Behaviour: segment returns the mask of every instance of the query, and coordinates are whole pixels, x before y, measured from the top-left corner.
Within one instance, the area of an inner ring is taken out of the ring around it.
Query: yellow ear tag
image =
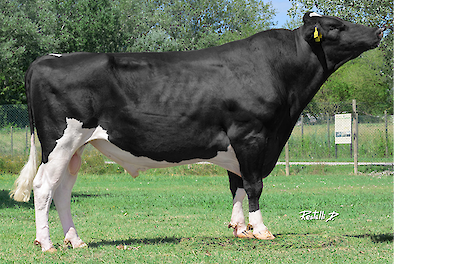
[[[317,27],[315,27],[315,30],[313,35],[315,42],[320,42],[322,37],[322,34],[318,32]]]

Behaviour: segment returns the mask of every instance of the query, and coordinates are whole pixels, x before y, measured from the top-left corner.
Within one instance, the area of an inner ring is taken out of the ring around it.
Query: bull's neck
[[[328,68],[325,57],[321,50],[312,52],[312,49],[302,37],[299,30],[295,30],[295,53],[286,65],[290,70],[286,70],[289,72],[289,77],[284,80],[284,88],[286,89],[287,99],[290,110],[290,116],[293,123],[295,123],[303,110],[319,90],[328,77],[332,74],[333,70]]]

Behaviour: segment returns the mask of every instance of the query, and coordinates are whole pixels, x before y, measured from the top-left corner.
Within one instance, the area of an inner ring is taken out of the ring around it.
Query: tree
[[[361,57],[346,64],[337,70],[324,84],[318,93],[315,98],[315,102],[323,103],[332,102],[351,102],[352,99],[356,99],[359,104],[358,111],[363,114],[370,115],[381,115],[385,109],[390,113],[393,111],[393,96],[390,92],[385,74],[381,73],[380,69],[384,59],[382,51],[376,49],[366,53]]]
[[[32,61],[36,58],[38,54],[44,53],[51,39],[40,34],[40,30],[35,23],[27,18],[23,10],[23,5],[16,1],[2,1],[0,4],[1,13],[0,14],[0,104],[12,104],[23,102],[26,100],[24,93],[24,72]]]
[[[155,12],[148,18],[155,23],[148,31],[142,34],[131,49],[136,50],[143,48],[143,50],[163,51],[170,50],[189,50],[200,49],[222,44],[231,41],[247,37],[260,31],[268,29],[273,25],[272,20],[275,13],[270,3],[266,4],[261,0],[172,0],[157,3],[154,7]],[[148,42],[149,46],[145,48],[141,45]]]

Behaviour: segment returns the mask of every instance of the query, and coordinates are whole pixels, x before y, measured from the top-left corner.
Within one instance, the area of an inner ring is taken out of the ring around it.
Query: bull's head
[[[319,59],[323,66],[333,71],[348,61],[355,58],[365,51],[378,47],[383,36],[384,28],[378,28],[368,27],[344,21],[335,17],[319,15],[313,12],[307,12],[303,18],[304,25],[299,29],[304,39],[308,44]]]

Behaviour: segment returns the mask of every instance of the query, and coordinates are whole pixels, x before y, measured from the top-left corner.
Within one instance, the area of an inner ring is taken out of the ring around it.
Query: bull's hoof
[[[64,239],[65,246],[66,245],[71,245],[73,249],[79,248],[83,248],[88,247],[88,245],[82,241],[77,245],[73,245],[68,239]]]
[[[73,247],[76,248],[85,248],[89,246],[85,243],[83,242],[77,246]]]
[[[234,235],[239,238],[255,238],[255,237],[252,232],[253,231],[245,230],[244,230],[240,233],[236,234],[236,230],[234,230]]]
[[[232,228],[234,229],[233,233],[235,237],[242,238],[255,238],[252,232],[253,231],[248,230],[248,228],[245,229],[240,232],[238,230],[240,229],[237,224],[233,224],[231,222],[228,226],[228,228]]]
[[[53,247],[49,249],[44,252],[47,252],[52,254],[57,252],[57,249],[56,249]]]
[[[44,252],[51,253],[55,253],[57,252],[57,248],[56,250],[52,245],[52,247],[46,250],[41,250]],[[42,249],[41,244],[38,240],[35,240],[34,243],[34,245],[37,245],[41,247]]]
[[[255,238],[263,240],[268,240],[275,239],[275,237],[269,230],[265,230],[265,231],[258,232],[254,232],[253,234]]]

